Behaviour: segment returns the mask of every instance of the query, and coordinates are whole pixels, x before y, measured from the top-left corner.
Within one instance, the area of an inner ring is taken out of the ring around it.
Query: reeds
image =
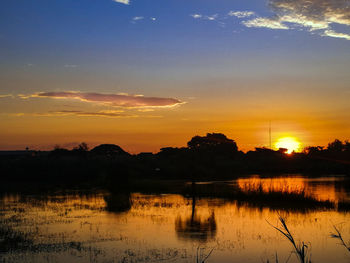
[[[281,233],[283,236],[287,238],[292,245],[294,250],[293,252],[296,254],[298,259],[300,263],[311,263],[309,248],[304,242],[299,242],[297,243],[289,230],[285,220],[282,216],[279,215],[279,220],[282,224],[282,228],[279,228],[273,225],[268,222],[271,226]],[[278,262],[278,259],[276,255],[276,262]]]
[[[275,263],[279,263],[278,258],[277,252],[275,255]],[[269,259],[267,259],[266,263],[270,263]]]
[[[208,258],[209,258],[212,253],[214,249],[213,247],[207,255],[206,255],[202,253],[204,249],[199,247],[198,245],[196,253],[196,263],[205,263]]]
[[[246,205],[251,207],[264,208],[266,207],[273,210],[293,211],[302,212],[307,212],[317,210],[321,210],[334,209],[335,205],[334,202],[327,200],[319,200],[315,197],[306,193],[305,189],[300,189],[296,191],[280,191],[272,189],[268,189],[268,191],[264,191],[261,186],[243,190],[241,188],[234,185],[218,184],[210,184],[202,185],[196,184],[195,193],[193,193],[192,187],[186,186],[183,192],[183,195],[190,196],[194,194],[198,197],[210,197],[219,198],[236,201],[238,205]]]
[[[336,233],[331,233],[331,237],[339,240],[340,241],[340,245],[344,246],[350,253],[350,244],[346,244],[340,232],[336,226],[334,224],[333,226]]]

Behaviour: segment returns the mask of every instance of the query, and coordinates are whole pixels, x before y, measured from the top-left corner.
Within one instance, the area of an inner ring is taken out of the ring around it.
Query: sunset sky
[[[49,150],[57,144],[70,148],[83,141],[92,146],[103,143],[115,143],[131,153],[156,151],[165,146],[183,147],[193,135],[204,135],[208,132],[220,132],[235,140],[240,150],[246,151],[258,146],[269,146],[269,122],[271,121],[273,143],[285,136],[297,138],[303,146],[314,145],[325,145],[336,138],[343,140],[350,139],[350,1],[344,0],[163,0],[3,0],[0,10],[0,150],[21,150],[27,148]]]

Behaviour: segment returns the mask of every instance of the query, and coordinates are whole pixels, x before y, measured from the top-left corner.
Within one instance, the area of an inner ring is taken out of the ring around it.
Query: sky
[[[37,0],[3,0],[0,12],[0,150],[21,150],[26,148],[50,150],[56,145],[71,148],[82,142],[87,142],[91,147],[103,143],[113,143],[132,153],[145,152],[156,152],[164,146],[183,147],[194,135],[204,135],[209,132],[220,132],[235,140],[240,150],[246,151],[269,145],[269,126],[271,121],[272,137],[273,142],[285,136],[297,138],[303,146],[325,145],[336,138],[343,140],[350,139],[350,4],[347,0],[219,0]]]

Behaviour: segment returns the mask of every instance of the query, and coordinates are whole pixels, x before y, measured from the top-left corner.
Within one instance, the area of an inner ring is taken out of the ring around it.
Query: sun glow
[[[283,148],[287,149],[287,152],[285,153],[291,154],[292,152],[296,152],[300,151],[301,147],[301,143],[299,142],[297,138],[291,137],[281,137],[283,138],[279,138],[275,144],[275,148],[280,149],[278,148]]]

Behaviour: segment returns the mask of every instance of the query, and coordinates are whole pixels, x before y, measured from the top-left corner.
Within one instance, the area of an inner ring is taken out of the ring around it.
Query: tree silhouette
[[[73,149],[81,152],[87,152],[89,149],[88,145],[86,144],[88,143],[83,142],[81,143],[76,147]]]
[[[191,139],[187,144],[189,149],[191,150],[208,151],[212,151],[216,153],[235,153],[239,150],[235,141],[231,139],[228,139],[224,134],[218,133],[207,133],[207,135],[202,137],[200,136],[196,136]]]
[[[112,156],[117,155],[130,155],[122,149],[122,148],[117,145],[111,144],[102,144],[98,146],[97,146],[91,150],[92,153],[98,155]]]
[[[342,152],[345,148],[341,140],[336,139],[336,140],[332,141],[334,142],[329,143],[327,149],[332,152]]]

